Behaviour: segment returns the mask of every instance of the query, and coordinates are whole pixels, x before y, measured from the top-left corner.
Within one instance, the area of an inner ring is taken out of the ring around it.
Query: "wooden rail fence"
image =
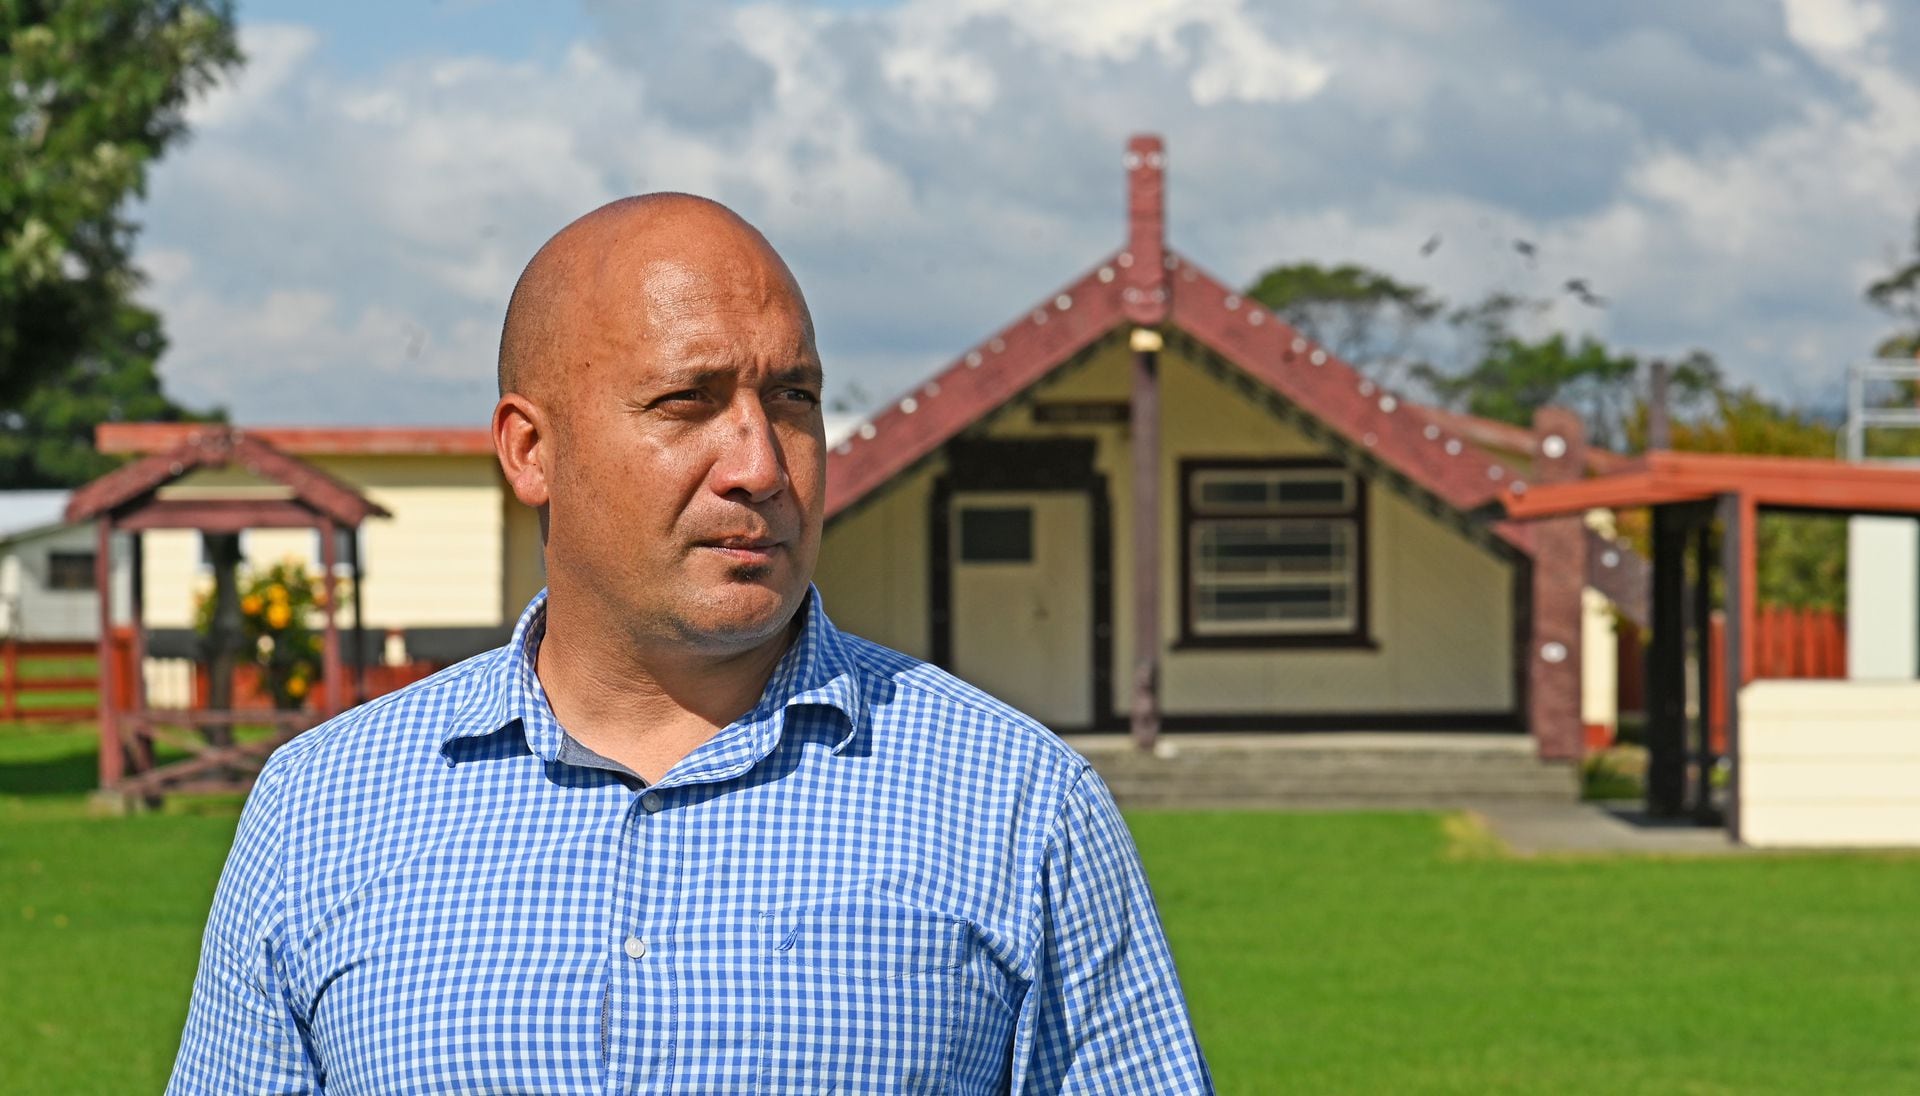
[[[97,647],[91,642],[63,642],[23,641],[9,637],[0,640],[0,720],[76,721],[93,719],[97,712],[98,671],[96,665]],[[94,669],[75,674],[71,665],[82,661]],[[71,694],[92,693],[83,703],[75,703]]]
[[[104,678],[122,690],[123,707],[133,705],[131,685],[118,665],[105,675],[98,664],[98,647],[91,641],[26,641],[0,637],[0,721],[90,721],[98,717],[98,693]],[[367,699],[382,696],[435,673],[444,666],[438,662],[412,661],[397,666],[371,665],[366,668]],[[235,709],[266,712],[274,709],[270,695],[261,687],[259,668],[244,664],[235,669]],[[209,691],[206,666],[200,663],[192,672],[192,707],[204,708]],[[114,659],[123,664],[131,656],[131,636],[114,645]],[[84,700],[75,701],[75,693],[88,693]],[[75,672],[76,664],[85,664],[82,672]]]

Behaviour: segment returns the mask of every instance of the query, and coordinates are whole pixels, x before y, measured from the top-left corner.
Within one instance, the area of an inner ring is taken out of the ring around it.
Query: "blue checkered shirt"
[[[210,915],[171,1093],[1004,1092],[1190,1093],[1211,1091],[1151,896],[1119,813],[1089,764],[1028,718],[929,665],[835,630],[810,592],[804,625],[756,706],[649,785],[570,740],[553,715],[533,667],[544,624],[544,592],[523,613],[510,643],[303,733],[270,758],[246,806]]]

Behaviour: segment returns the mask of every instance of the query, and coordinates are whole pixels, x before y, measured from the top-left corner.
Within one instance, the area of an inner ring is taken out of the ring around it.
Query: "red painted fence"
[[[43,668],[32,664],[49,661],[94,663],[98,648],[92,642],[42,642],[0,638],[0,720],[88,720],[96,715],[96,703],[91,699],[79,705],[66,696],[55,700],[55,695],[97,691],[100,676],[95,669],[76,674],[68,667]]]
[[[1848,672],[1845,616],[1837,610],[1794,608],[1774,605],[1761,607],[1756,617],[1755,662],[1748,675],[1750,679],[1841,679]],[[1644,680],[1645,634],[1631,622],[1622,620],[1616,634],[1618,711],[1638,714],[1645,711]],[[1725,751],[1725,669],[1723,663],[1724,620],[1716,611],[1711,621],[1712,677],[1710,711],[1714,748],[1720,753]]]
[[[120,702],[124,708],[134,704],[126,674],[101,674],[98,667],[98,649],[95,643],[26,641],[0,638],[0,721],[88,721],[98,716],[97,695],[103,677],[111,677],[122,690]],[[396,666],[374,665],[366,668],[367,699],[388,694],[444,668],[437,662],[415,661]],[[235,707],[241,710],[272,710],[272,698],[259,688],[259,668],[243,664],[235,670]],[[205,664],[195,667],[194,707],[205,708],[208,690]],[[72,673],[72,667],[57,667],[55,673],[35,664],[57,660],[69,663],[84,660],[88,668],[82,673]],[[114,660],[124,666],[130,655],[131,635],[121,635],[114,651]],[[54,694],[94,693],[79,705],[66,698],[53,700]],[[315,689],[310,699],[317,700],[323,691]]]
[[[366,668],[366,700],[375,699],[431,675],[444,667],[439,662],[413,661],[395,666],[371,665]],[[272,697],[261,685],[259,667],[251,664],[235,666],[233,688],[233,709],[243,711],[266,711],[274,708]],[[194,667],[193,707],[207,708],[210,686],[208,665],[201,663]],[[316,687],[308,694],[304,710],[319,711],[319,703],[324,697],[324,689]],[[353,675],[349,669],[347,690],[350,702],[353,689]]]
[[[1761,606],[1755,622],[1754,665],[1746,676],[1750,680],[1789,679],[1842,679],[1847,675],[1847,651],[1845,617],[1838,610]],[[1710,700],[1709,709],[1713,752],[1723,755],[1727,750],[1726,673],[1724,662],[1724,618],[1716,611],[1711,620]]]

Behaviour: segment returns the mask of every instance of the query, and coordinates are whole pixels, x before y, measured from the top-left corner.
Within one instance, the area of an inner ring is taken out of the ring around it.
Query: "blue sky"
[[[372,72],[389,65],[428,55],[455,56],[469,54],[520,57],[557,54],[589,28],[573,3],[532,0],[343,0],[239,0],[239,17],[245,24],[298,24],[313,28],[321,37],[317,58],[345,72]]]
[[[638,189],[691,189],[734,204],[787,254],[814,305],[834,397],[862,406],[896,395],[1120,242],[1120,150],[1129,132],[1153,129],[1169,142],[1171,243],[1234,283],[1285,260],[1362,261],[1464,303],[1501,289],[1552,298],[1536,327],[1592,334],[1644,355],[1710,349],[1736,377],[1792,399],[1834,404],[1845,363],[1869,351],[1887,324],[1860,303],[1860,288],[1904,252],[1920,197],[1920,85],[1900,61],[1920,47],[1920,14],[1881,0],[1706,0],[1570,5],[1511,0],[913,0],[884,3],[508,0],[242,0],[245,71],[192,110],[194,136],[155,170],[140,253],[173,342],[162,375],[183,400],[226,404],[240,422],[479,423],[491,404],[491,356],[506,295],[521,264],[550,232],[595,204]],[[1589,308],[1559,291],[1567,278],[1586,278],[1609,304]],[[1513,252],[1515,237],[1538,245],[1532,263]]]

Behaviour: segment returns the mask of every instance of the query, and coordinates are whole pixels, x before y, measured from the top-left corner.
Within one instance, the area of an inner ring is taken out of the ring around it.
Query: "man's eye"
[[[784,394],[787,399],[812,405],[820,403],[820,397],[809,390],[803,389],[787,389]]]
[[[679,402],[696,401],[704,398],[704,393],[696,389],[690,389],[671,393],[661,396],[657,402]]]

